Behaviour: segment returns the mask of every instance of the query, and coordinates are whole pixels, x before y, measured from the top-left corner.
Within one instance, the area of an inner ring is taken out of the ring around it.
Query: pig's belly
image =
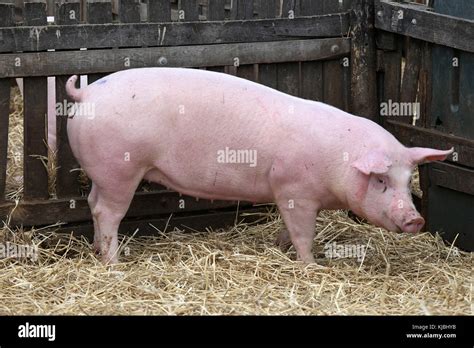
[[[221,164],[205,163],[205,161],[197,159],[184,162],[171,158],[162,157],[155,161],[155,167],[145,173],[144,179],[150,181],[163,185],[173,190],[183,194],[204,199],[233,200],[242,200],[254,202],[269,202],[273,201],[273,195],[268,180],[268,172],[261,168],[257,169],[249,167],[245,167],[245,164]]]

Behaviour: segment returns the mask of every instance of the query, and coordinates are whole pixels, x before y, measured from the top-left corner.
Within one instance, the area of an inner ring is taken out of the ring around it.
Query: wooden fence
[[[423,215],[427,220],[427,228],[432,231],[440,231],[445,238],[468,250],[474,250],[474,114],[472,108],[474,104],[474,86],[472,77],[474,73],[474,4],[470,1],[454,1],[438,0],[430,1],[430,6],[382,0],[375,0],[375,25],[377,32],[379,98],[383,101],[409,103],[420,102],[420,111],[414,126],[411,117],[380,117],[379,121],[402,142],[408,146],[423,146],[444,149],[454,147],[455,153],[445,162],[438,162],[428,165],[420,166],[420,181],[423,193],[421,205]]]

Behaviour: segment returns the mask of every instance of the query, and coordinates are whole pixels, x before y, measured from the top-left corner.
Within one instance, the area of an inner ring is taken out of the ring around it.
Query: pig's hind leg
[[[290,248],[292,244],[288,229],[283,227],[280,231],[278,236],[275,242],[276,246],[278,246],[283,252],[287,252]]]
[[[97,220],[96,215],[92,214],[94,230],[94,242],[93,244],[95,253],[100,255],[100,240],[101,238]],[[88,204],[92,213],[95,209],[98,200],[97,189],[96,185],[92,183],[92,186],[90,192],[88,196]]]
[[[90,194],[88,200],[94,223],[94,248],[100,253],[103,264],[114,264],[118,262],[119,251],[118,240],[118,231],[119,225],[126,213],[134,196],[135,191],[143,176],[143,173],[136,173],[132,176],[115,174],[113,178],[101,176],[96,182],[92,177],[93,182],[93,186]]]

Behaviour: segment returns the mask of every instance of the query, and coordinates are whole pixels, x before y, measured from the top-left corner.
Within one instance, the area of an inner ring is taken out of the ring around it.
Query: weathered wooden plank
[[[375,19],[375,27],[383,30],[408,36],[414,38],[470,52],[474,52],[474,21],[446,15],[438,14],[428,10],[426,6],[388,1],[375,0],[376,11],[377,15]]]
[[[277,89],[278,85],[277,74],[277,65],[275,64],[259,64],[259,67],[258,82],[262,84],[272,88]]]
[[[257,0],[256,5],[257,16],[262,19],[265,18],[275,18],[277,15],[277,9],[279,5],[280,1],[278,0]]]
[[[68,223],[86,221],[91,219],[91,214],[86,197],[71,196],[68,198],[63,198],[52,200],[38,200],[21,202],[17,209],[13,202],[0,204],[0,219],[4,219],[11,214],[11,221],[12,225],[22,225],[27,226],[52,224],[60,221]],[[215,201],[201,200],[197,201],[194,197],[182,196],[175,192],[168,191],[146,193],[140,192],[136,194],[127,213],[127,217],[133,217],[150,216],[160,214],[210,210],[231,207],[237,203],[230,201]],[[241,207],[248,207],[251,203],[241,202]]]
[[[324,13],[336,13],[343,12],[349,9],[350,9],[351,4],[352,0],[322,0],[323,9]]]
[[[397,36],[394,40],[394,44],[393,46],[394,50],[390,51],[383,51],[383,60],[384,92],[383,101],[386,101],[390,100],[394,102],[400,102],[401,76],[402,52],[400,45],[400,41]]]
[[[322,101],[324,100],[324,73],[325,69],[324,67],[325,63],[316,61],[306,62],[302,61],[300,64],[301,72],[301,96],[306,99]],[[302,16],[306,16],[323,14],[323,2],[309,1],[302,1],[300,5],[301,6],[299,11]]]
[[[285,93],[296,96],[300,96],[300,67],[299,63],[282,63],[278,65],[277,80],[277,89]]]
[[[456,49],[437,45],[433,45],[432,52],[432,101],[430,117],[428,126],[447,133],[471,139],[474,139],[474,118],[472,117],[474,101],[474,85],[472,76],[474,76],[474,54]],[[434,4],[434,10],[441,13],[466,18],[474,22],[474,3],[470,2],[456,2],[441,0],[437,0]]]
[[[438,232],[448,243],[452,243],[462,250],[474,252],[474,235],[471,228],[474,224],[474,199],[473,192],[474,184],[473,180],[474,176],[474,170],[452,166],[448,164],[438,162],[433,164],[422,166],[426,168],[429,179],[429,185],[426,192],[423,197],[428,196],[429,204],[426,208],[427,215],[425,219],[427,223],[427,229],[432,232]]]
[[[382,50],[389,51],[397,50],[399,46],[399,39],[398,41],[399,35],[380,30],[378,30],[377,29],[375,38],[376,40],[376,44],[377,48]]]
[[[300,0],[300,15],[304,16],[324,13],[324,0],[320,0],[316,1],[312,0]]]
[[[68,119],[67,114],[63,107],[63,114],[56,116],[56,133],[57,153],[56,157],[58,166],[56,178],[56,193],[59,198],[66,197],[74,197],[79,195],[78,171],[71,172],[72,169],[80,168],[72,153],[69,143],[67,133],[67,123]],[[67,95],[65,88],[66,82],[70,76],[56,76],[56,102],[62,105],[66,105],[72,101]]]
[[[439,162],[430,163],[430,183],[436,185],[472,195],[474,196],[474,170],[447,163]]]
[[[87,0],[87,22],[90,24],[103,24],[112,22],[112,5],[110,1],[96,0]],[[89,47],[87,44],[81,47]]]
[[[161,65],[164,61],[160,57],[166,57],[166,64],[161,66],[178,67],[197,67],[230,65],[234,63],[234,58],[238,56],[240,64],[291,62],[335,59],[347,55],[350,51],[350,39],[339,38],[281,41],[258,43],[219,44],[208,46],[153,47],[139,49],[91,50],[51,52],[23,53],[21,57],[23,64],[16,67],[14,63],[19,54],[0,54],[0,78],[11,77],[44,76],[101,73],[111,72],[125,69]],[[335,44],[340,48],[336,53],[332,48]],[[130,63],[129,66],[125,66],[124,62],[127,58]]]
[[[432,95],[432,53],[431,44],[427,42],[423,43],[422,56],[422,64],[420,74],[419,92],[420,110],[420,116],[418,120],[416,120],[416,125],[422,127],[426,127],[428,126],[431,113]]]
[[[419,75],[421,67],[422,49],[422,42],[418,40],[410,38],[408,42],[405,67],[403,77],[401,89],[400,99],[402,103],[413,103],[417,102],[418,89]],[[397,120],[401,122],[412,124],[413,117],[408,117],[398,117]],[[420,115],[416,115],[418,118]]]
[[[62,115],[56,115],[56,157],[57,165],[56,180],[55,184],[57,197],[77,196],[79,193],[78,171],[71,172],[71,169],[79,168],[79,166],[72,153],[69,143],[67,133],[67,113],[64,109]],[[80,1],[69,1],[65,3],[58,4],[56,12],[56,24],[74,25],[79,23],[80,17]],[[56,76],[55,80],[56,100],[56,104],[66,105],[72,101],[67,95],[65,88],[66,82],[70,75],[66,76]]]
[[[316,62],[301,62],[301,97],[305,99],[320,101],[323,101],[323,64]]]
[[[381,102],[388,103],[396,103],[400,102],[401,78],[401,64],[402,54],[401,49],[397,51],[389,51],[383,53],[383,94],[381,97]],[[385,116],[379,115],[381,117],[379,119],[382,124],[387,118]]]
[[[206,212],[190,215],[177,215],[161,217],[152,217],[145,220],[125,220],[121,222],[118,233],[126,235],[143,236],[155,235],[158,233],[157,229],[163,232],[171,233],[175,228],[189,232],[204,231],[208,228],[218,229],[232,226],[236,223],[244,222],[249,223],[255,222],[263,218],[263,214],[267,211],[266,208],[246,208],[248,209],[230,210],[211,212]],[[91,224],[83,224],[75,226],[65,226],[54,230],[59,233],[72,233],[77,237],[82,236],[88,239],[92,242],[93,238],[93,228]]]
[[[341,62],[338,60],[333,60],[324,63],[323,80],[324,90],[324,94],[323,99],[325,103],[332,105],[343,110],[346,106],[344,100],[344,95],[343,90],[348,87],[344,85],[343,72]]]
[[[292,19],[299,15],[300,13],[300,1],[298,0],[284,0],[282,1],[280,0],[280,6],[279,17],[283,18]]]
[[[4,79],[0,79],[0,202],[4,200],[5,196],[6,177],[7,161],[9,118],[10,95],[11,83],[10,79],[6,78]],[[5,26],[10,26],[14,24],[14,8],[12,4],[4,4],[0,3],[0,27]]]
[[[277,88],[277,64],[269,64],[259,63],[257,69],[258,73],[257,80],[260,83],[272,88]],[[280,2],[276,0],[260,0],[256,2],[257,10],[257,15],[259,19],[271,18],[275,18],[277,14],[278,6]]]
[[[208,20],[213,20],[211,21],[218,20],[224,20],[225,18],[225,5],[226,1],[224,0],[209,0]]]
[[[47,77],[29,77],[24,79],[24,164],[23,168],[24,180],[24,197],[28,199],[39,198],[48,198],[48,175],[46,167],[42,163],[41,158],[46,159],[48,154],[47,147]],[[25,7],[24,14],[27,25],[43,25],[46,21],[46,7],[44,2],[37,3],[25,3]]]
[[[209,7],[207,17],[208,20],[213,21],[224,20],[225,18],[225,5],[226,1],[224,0],[209,0]],[[225,66],[214,66],[206,68],[211,71],[221,72],[225,72],[226,68]]]
[[[9,113],[10,91],[11,84],[9,79],[0,79],[0,201],[4,200],[5,196],[6,173],[7,165],[8,134],[9,124]]]
[[[277,89],[288,94],[296,96],[300,96],[301,90],[301,66],[300,62],[293,63],[289,62],[277,64]],[[282,6],[283,8],[282,13],[287,13],[292,14],[299,15],[299,9],[296,8],[296,4],[297,2],[289,0],[283,0]],[[299,3],[304,10],[305,3],[307,8],[306,10],[309,11],[309,6],[313,2],[302,0]],[[303,11],[302,15],[312,15],[317,13],[304,13]]]
[[[87,7],[87,19],[88,23],[93,24],[104,24],[112,22],[112,6],[110,1],[103,2],[102,0],[88,0]],[[88,85],[100,79],[107,74],[100,74],[95,73],[87,75]]]
[[[31,26],[43,26],[47,24],[46,4],[46,0],[37,0],[34,2],[24,2],[24,19],[27,24]]]
[[[199,14],[198,1],[196,0],[179,0],[178,5],[178,17],[179,21],[198,21],[199,19]]]
[[[327,103],[336,107],[347,110],[348,109],[350,84],[347,69],[343,69],[342,60],[332,60],[323,62],[323,84],[324,88],[323,93],[323,100]],[[341,2],[332,0],[321,0],[322,12],[313,14],[323,14],[336,13],[344,10]],[[346,67],[350,69],[349,61],[350,61],[349,57],[346,57]],[[339,50],[340,46],[334,45],[333,48],[335,52]]]
[[[355,0],[352,2],[351,21],[352,46],[351,63],[352,70],[351,87],[352,94],[351,103],[351,111],[355,114],[379,122],[378,112],[376,82],[376,61],[375,32],[373,28],[374,10],[373,1],[369,0]]]
[[[120,0],[119,5],[119,20],[123,23],[139,23],[141,19],[140,18],[140,1],[138,0]]]
[[[171,22],[171,4],[169,0],[155,0],[148,2],[148,16],[149,22]]]
[[[92,49],[99,48],[126,47],[195,45],[206,44],[248,42],[271,41],[287,39],[343,37],[349,27],[347,14],[330,15],[290,19],[267,19],[247,21],[220,21],[187,23],[183,22],[176,22],[163,24],[143,23],[125,24],[121,23],[92,25],[86,24],[76,26],[52,25],[45,27],[37,28],[39,35],[30,35],[33,28],[26,26],[18,27],[0,28],[0,35],[3,39],[0,43],[0,53],[22,51],[26,52],[53,49],[59,50],[87,48]]]
[[[252,81],[257,81],[258,79],[258,68],[257,64],[250,64],[248,65],[239,65],[237,68],[236,76]]]
[[[253,18],[254,6],[253,1],[245,0],[232,0],[231,5],[232,5],[231,10],[231,19],[235,20],[238,19],[251,19]]]
[[[253,19],[253,1],[237,0],[233,0],[231,3],[231,19],[238,20]],[[236,56],[237,59],[239,59],[239,65],[235,67],[238,69],[234,70],[232,66],[227,67],[228,71],[232,74],[255,82],[258,78],[258,68],[255,63],[255,65],[243,65],[240,61],[240,57]]]
[[[396,136],[404,145],[411,147],[415,146],[424,147],[428,147],[440,149],[447,149],[454,147],[457,157],[456,164],[462,165],[470,167],[474,167],[474,141],[465,138],[453,136],[439,131],[414,126],[390,120],[387,120],[384,125],[386,129]]]
[[[67,2],[57,3],[56,6],[55,20],[58,25],[74,25],[80,23],[80,5],[81,5],[79,0],[70,0]]]
[[[24,79],[24,166],[23,170],[24,176],[24,198],[48,198],[48,176],[46,168],[38,156],[47,157],[47,79],[42,77],[30,77]]]
[[[15,15],[14,17],[15,12],[15,8],[13,4],[4,3],[0,3],[0,19],[1,27],[9,27],[14,26],[15,22]]]
[[[352,94],[351,87],[352,73],[350,65],[350,56],[344,56],[340,61],[340,65],[342,69],[342,84],[343,88],[342,92],[343,106],[343,110],[348,111],[346,112],[351,112],[351,102]]]

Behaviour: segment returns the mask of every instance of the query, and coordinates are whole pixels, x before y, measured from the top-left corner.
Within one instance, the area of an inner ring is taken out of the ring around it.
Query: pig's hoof
[[[100,253],[100,248],[94,244],[93,249],[95,255],[98,256],[102,253]]]
[[[297,260],[302,262],[305,266],[310,264],[314,264],[316,263],[313,255],[308,255],[304,256],[299,256],[298,255]]]
[[[280,233],[275,242],[275,245],[280,248],[283,252],[287,252],[290,248],[292,244],[289,234],[288,230],[284,228],[280,231]]]
[[[106,266],[110,265],[114,265],[118,263],[118,257],[115,256],[111,257],[106,255],[101,258],[102,263]]]

